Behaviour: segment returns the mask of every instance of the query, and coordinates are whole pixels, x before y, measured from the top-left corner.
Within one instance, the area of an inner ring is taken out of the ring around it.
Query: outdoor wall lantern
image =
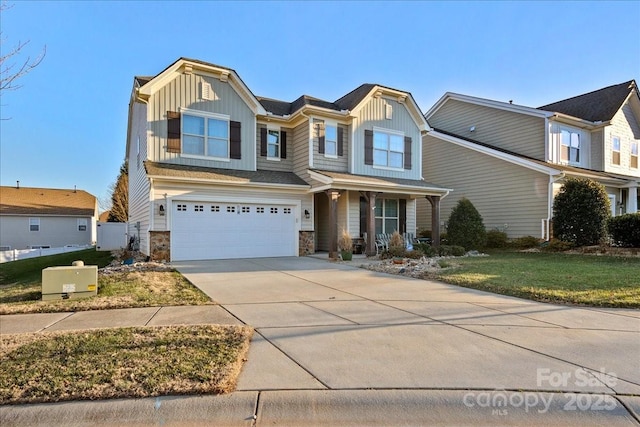
[[[165,214],[165,210],[164,205],[161,204],[159,207],[159,214],[160,216],[164,216]]]
[[[304,212],[305,218],[305,219],[309,219],[310,217],[310,213],[306,208]]]

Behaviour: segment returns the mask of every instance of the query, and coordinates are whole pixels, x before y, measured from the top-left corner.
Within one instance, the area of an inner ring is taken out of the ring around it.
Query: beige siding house
[[[72,245],[82,246],[96,244],[96,224],[98,216],[98,206],[96,197],[82,190],[20,187],[18,184],[16,187],[0,186],[0,250],[52,248],[56,248]]]
[[[155,259],[186,260],[306,255],[315,251],[327,251],[332,258],[336,255],[338,233],[343,230],[367,243],[366,250],[375,252],[374,238],[376,233],[415,232],[418,222],[416,199],[429,197],[436,219],[440,201],[450,190],[422,180],[422,136],[428,129],[427,123],[410,93],[374,84],[365,84],[333,102],[304,95],[291,102],[255,96],[232,69],[197,60],[180,58],[157,75],[150,77],[135,77],[130,103],[126,154],[130,172],[129,209],[130,235],[134,236],[141,251]]]
[[[629,81],[538,108],[534,108],[447,92],[427,113],[426,117],[432,129],[423,139],[423,176],[428,181],[443,183],[455,190],[442,202],[440,227],[444,228],[453,206],[463,197],[470,199],[482,215],[486,228],[506,231],[510,237],[530,235],[546,239],[550,236],[553,199],[566,177],[584,177],[596,180],[604,185],[609,196],[613,215],[638,211],[638,186],[640,179],[638,164],[638,146],[640,142],[640,95],[635,81]],[[418,198],[418,227],[431,229],[430,204]]]

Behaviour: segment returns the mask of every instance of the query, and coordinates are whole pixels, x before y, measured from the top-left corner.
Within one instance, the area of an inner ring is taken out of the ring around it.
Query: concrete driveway
[[[538,303],[439,283],[383,274],[357,268],[358,262],[347,265],[309,257],[183,262],[174,264],[180,272],[238,319],[257,328],[247,362],[239,381],[238,390],[312,390],[423,389],[558,392],[571,407],[576,393],[599,393],[620,398],[637,411],[640,406],[640,398],[628,395],[640,395],[640,310],[581,308]],[[468,403],[476,403],[477,396],[471,396]]]

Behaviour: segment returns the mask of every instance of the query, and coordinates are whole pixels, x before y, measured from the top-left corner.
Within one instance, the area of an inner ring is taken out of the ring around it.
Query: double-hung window
[[[374,129],[373,136],[373,165],[392,168],[402,169],[404,164],[404,135],[399,133],[394,133],[387,131],[383,131],[378,129]]]
[[[229,156],[229,118],[221,115],[205,115],[195,114],[191,112],[184,112],[182,116],[182,152],[186,154],[227,159]]]
[[[29,231],[31,231],[35,232],[40,231],[40,218],[29,218]]]
[[[580,164],[581,160],[581,153],[580,134],[575,131],[565,129],[561,129],[560,134],[560,142],[561,160],[573,164]]]
[[[275,129],[267,129],[267,158],[280,158],[280,131]]]
[[[638,148],[639,144],[638,141],[632,141],[630,144],[630,167],[633,168],[638,168]]]
[[[78,231],[84,232],[82,231],[87,231],[87,226],[88,222],[86,218],[79,218],[77,221],[77,225]]]
[[[376,234],[384,233],[389,234],[393,233],[395,231],[399,230],[399,208],[397,199],[377,199],[375,207],[375,229]]]
[[[616,136],[615,135],[612,139],[612,164],[616,165],[620,165],[621,159],[621,145],[620,138]]]
[[[325,156],[337,157],[338,153],[337,147],[338,145],[338,133],[336,124],[326,123],[325,126],[325,150],[324,152]]]

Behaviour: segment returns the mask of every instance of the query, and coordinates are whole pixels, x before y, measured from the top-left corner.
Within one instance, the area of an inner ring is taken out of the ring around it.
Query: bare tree
[[[0,93],[6,90],[16,90],[22,86],[16,83],[16,80],[26,75],[39,65],[43,60],[46,53],[46,46],[44,46],[41,52],[33,61],[29,55],[24,59],[19,59],[19,57],[25,47],[29,44],[29,40],[22,42],[20,41],[6,53],[3,52],[0,56]],[[13,5],[8,5],[4,0],[0,4],[0,13],[5,13],[6,10],[10,9]],[[3,44],[7,41],[1,31],[0,34],[0,43]]]

